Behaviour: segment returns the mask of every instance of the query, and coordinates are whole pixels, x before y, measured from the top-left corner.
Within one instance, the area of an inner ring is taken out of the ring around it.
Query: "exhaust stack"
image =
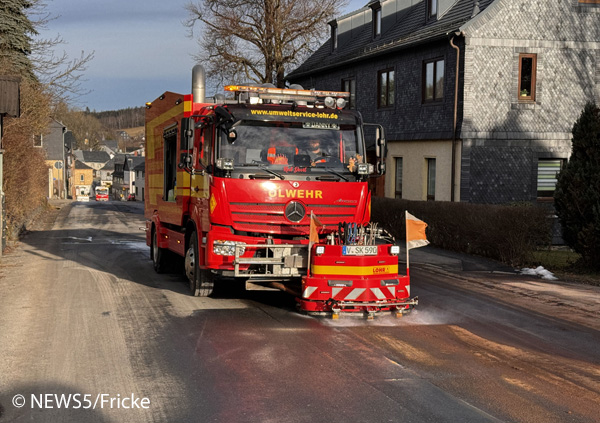
[[[206,79],[204,66],[197,64],[192,68],[192,87],[193,101],[196,103],[203,103],[205,100],[205,79]]]

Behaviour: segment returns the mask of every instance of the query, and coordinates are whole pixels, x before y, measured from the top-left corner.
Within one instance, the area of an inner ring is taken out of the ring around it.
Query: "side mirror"
[[[182,118],[181,123],[181,128],[180,149],[181,151],[193,149],[194,133],[194,120],[191,118]]]
[[[376,156],[384,160],[387,155],[387,148],[384,129],[381,125],[377,125],[376,130],[376,139],[375,143],[376,151]]]
[[[232,115],[222,106],[217,106],[215,109],[215,113],[217,117],[217,125],[223,125],[226,130],[229,131],[233,125],[234,121],[234,119]]]
[[[382,126],[378,125],[376,129],[376,155],[378,159],[377,162],[377,173],[380,175],[384,175],[386,172],[386,165],[385,161],[387,154],[387,147],[384,130]]]

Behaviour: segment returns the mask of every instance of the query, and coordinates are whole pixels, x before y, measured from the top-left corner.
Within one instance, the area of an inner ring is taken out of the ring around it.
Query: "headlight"
[[[360,175],[367,175],[371,173],[369,168],[369,164],[365,163],[359,163],[357,166],[357,173]]]
[[[392,245],[390,248],[390,254],[393,255],[399,255],[400,251],[400,247],[396,245]]]
[[[235,256],[235,246],[238,245],[243,246],[239,248],[240,256],[244,254],[245,250],[245,242],[231,241],[229,240],[225,241],[219,240],[215,240],[213,244],[213,250],[214,254],[226,256]]]
[[[233,159],[223,158],[219,158],[216,162],[216,167],[223,170],[233,170],[234,168],[234,161]]]
[[[323,246],[317,246],[315,250],[315,252],[317,255],[321,255],[324,254],[325,250],[325,247]]]

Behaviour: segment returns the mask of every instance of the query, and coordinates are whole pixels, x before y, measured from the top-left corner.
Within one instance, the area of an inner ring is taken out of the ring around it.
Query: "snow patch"
[[[521,269],[520,273],[521,275],[534,276],[538,276],[546,280],[558,280],[558,278],[554,276],[555,275],[551,272],[547,270],[542,266],[538,266],[538,267],[534,269],[530,268],[525,268]]]

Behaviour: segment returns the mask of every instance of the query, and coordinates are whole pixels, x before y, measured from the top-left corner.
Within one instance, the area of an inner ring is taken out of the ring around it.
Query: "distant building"
[[[105,166],[111,159],[109,155],[106,151],[97,151],[75,150],[73,153],[78,160],[93,169],[94,185],[101,185],[101,174],[100,170],[105,167]]]
[[[125,160],[130,156],[123,154],[117,154],[113,159],[114,165],[114,169],[112,175],[112,193],[113,199],[118,200],[126,200],[125,191],[124,172]]]
[[[141,190],[143,187],[143,185],[140,186],[138,190],[138,185],[139,181],[136,180],[136,170],[140,165],[144,166],[145,162],[145,158],[143,157],[130,156],[126,158],[123,166],[124,176],[123,188],[125,199],[132,193],[136,193],[136,201],[138,198],[138,191],[142,194]]]
[[[145,161],[139,163],[134,167],[135,177],[135,193],[137,201],[145,201]]]
[[[67,127],[57,120],[51,119],[48,125],[48,132],[44,134],[35,135],[33,141],[34,147],[43,148],[46,152],[46,163],[49,169],[48,176],[48,198],[61,198],[63,199],[67,197],[67,167],[68,167],[65,150],[65,135],[67,131]]]
[[[110,159],[102,168],[97,171],[97,174],[100,181],[100,185],[112,187],[113,181],[112,177],[114,170],[114,159]]]
[[[100,149],[107,152],[111,158],[112,158],[117,154],[121,152],[118,145],[118,141],[114,140],[105,140],[101,142]]]
[[[73,187],[72,198],[75,199],[84,197],[89,196],[92,191],[93,184],[94,180],[94,169],[82,162],[76,160],[74,161],[73,178]]]

